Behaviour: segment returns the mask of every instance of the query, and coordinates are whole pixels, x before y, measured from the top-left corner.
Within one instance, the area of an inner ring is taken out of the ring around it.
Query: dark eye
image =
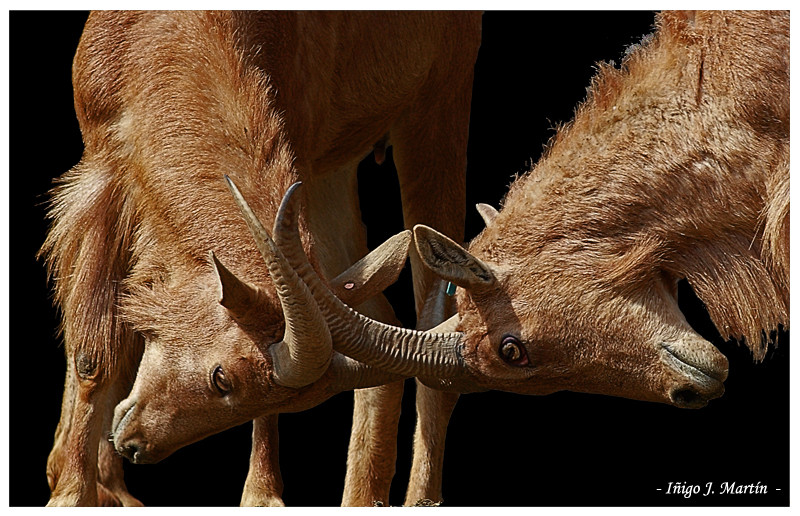
[[[510,365],[519,366],[527,366],[529,363],[528,357],[525,349],[517,338],[511,335],[506,335],[502,340],[498,352],[501,358]]]
[[[213,387],[218,391],[220,395],[224,396],[228,394],[231,390],[231,386],[230,382],[227,378],[221,366],[217,365],[212,371],[210,380]]]

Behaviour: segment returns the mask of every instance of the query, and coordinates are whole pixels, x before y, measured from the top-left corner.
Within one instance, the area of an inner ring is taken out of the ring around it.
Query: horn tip
[[[303,185],[302,181],[297,181],[290,185],[287,189],[284,195],[284,199],[287,200],[292,197],[292,195]]]
[[[226,182],[228,187],[235,199],[239,200],[239,199],[243,200],[241,193],[236,185],[230,177],[226,174],[224,174],[224,178]]]
[[[208,253],[209,258],[210,262],[216,266],[217,266],[221,263],[213,250],[209,250]]]
[[[408,247],[413,239],[413,231],[411,230],[406,229],[399,233],[398,233],[397,237],[402,243]]]

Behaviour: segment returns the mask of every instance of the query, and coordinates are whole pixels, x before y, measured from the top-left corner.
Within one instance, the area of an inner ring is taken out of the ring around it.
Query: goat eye
[[[516,366],[527,366],[529,363],[528,357],[525,349],[517,338],[510,335],[508,335],[503,338],[498,352],[501,358],[508,364]]]
[[[211,382],[213,386],[218,392],[220,395],[224,396],[228,394],[231,390],[231,385],[224,372],[221,366],[217,365],[212,371],[211,376]]]

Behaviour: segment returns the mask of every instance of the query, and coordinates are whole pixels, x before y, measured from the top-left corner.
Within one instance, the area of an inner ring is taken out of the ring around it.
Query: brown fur
[[[301,216],[305,245],[315,265],[327,278],[339,273],[365,253],[366,247],[357,200],[355,166],[380,140],[395,145],[407,227],[420,222],[441,225],[457,239],[463,230],[464,169],[472,69],[479,41],[479,18],[471,13],[247,13],[95,12],[88,21],[74,63],[75,106],[86,146],[82,162],[63,177],[53,194],[51,230],[42,249],[64,317],[63,332],[72,375],[68,379],[57,438],[48,466],[54,504],[95,504],[104,484],[115,484],[114,496],[127,499],[118,462],[113,472],[96,478],[97,447],[105,451],[101,428],[110,423],[110,408],[129,391],[137,361],[146,355],[133,390],[137,399],[158,395],[157,381],[168,381],[164,390],[176,395],[197,379],[195,368],[210,353],[254,353],[247,367],[256,368],[238,379],[255,393],[270,384],[270,362],[252,342],[272,342],[283,333],[283,320],[269,276],[221,176],[230,174],[262,221],[273,220],[284,191],[299,178],[306,182],[306,209]],[[260,318],[237,327],[220,305],[208,252],[213,251],[232,272],[261,291]],[[276,405],[263,398],[240,408],[241,421],[267,413],[312,406],[328,397],[329,374],[301,393],[278,387],[268,391]],[[367,504],[387,496],[393,465],[377,467],[383,477],[377,490],[358,488],[359,464],[350,464],[347,490],[360,493],[345,502]],[[420,183],[423,162],[439,173],[452,205],[429,200],[441,198],[438,187]],[[391,309],[382,297],[363,304],[359,309],[385,320],[394,320]],[[158,370],[147,354],[157,348],[173,357],[175,370]],[[245,493],[244,502],[279,503],[281,493]],[[253,465],[272,463],[263,446],[254,448]],[[180,428],[191,429],[192,421],[181,421],[171,432],[172,446],[180,444]],[[280,487],[279,475],[260,483],[251,473],[247,485]],[[415,289],[426,291],[430,272],[415,273]],[[392,463],[394,451],[370,460]],[[271,436],[268,427],[261,426],[256,435]],[[237,422],[220,420],[218,431]]]
[[[538,395],[564,390],[611,395],[697,409],[723,394],[728,371],[728,359],[689,325],[677,303],[677,281],[688,277],[723,336],[744,337],[757,359],[763,358],[767,344],[761,333],[788,326],[788,278],[789,12],[673,12],[658,16],[658,31],[629,53],[621,68],[602,64],[584,103],[576,111],[574,121],[559,130],[539,163],[513,183],[500,211],[478,208],[489,226],[470,243],[469,250],[431,228],[415,227],[416,250],[427,267],[455,285],[458,316],[435,332],[409,333],[364,320],[353,330],[354,316],[318,289],[315,293],[332,329],[336,318],[349,323],[338,325],[351,340],[352,355],[398,373],[412,371],[430,388],[460,392],[493,389]],[[416,444],[411,493],[439,500],[441,456],[424,446],[443,438],[453,401],[449,393],[425,392],[417,430],[428,439]]]
[[[789,12],[753,12],[667,12],[657,16],[658,31],[629,53],[620,68],[602,64],[572,122],[557,131],[540,162],[512,184],[500,210],[466,250],[427,227],[415,228],[417,247],[426,264],[446,279],[462,287],[457,292],[461,349],[448,360],[463,366],[461,378],[423,378],[427,385],[464,392],[489,388],[542,395],[561,390],[598,393],[696,408],[723,394],[728,371],[727,359],[689,326],[677,303],[677,280],[687,277],[723,336],[744,339],[758,361],[763,358],[776,329],[789,326],[788,230],[789,74]],[[470,281],[476,270],[485,271],[488,281]]]
[[[788,120],[788,13],[665,13],[658,18],[658,31],[650,42],[630,54],[619,69],[602,64],[585,101],[576,111],[575,120],[557,133],[539,165],[512,185],[500,217],[471,246],[492,257],[525,256],[529,248],[570,254],[566,266],[584,272],[592,287],[608,290],[637,289],[642,282],[665,271],[677,278],[686,276],[706,305],[721,335],[745,340],[758,360],[764,357],[766,342],[761,334],[788,325]]]

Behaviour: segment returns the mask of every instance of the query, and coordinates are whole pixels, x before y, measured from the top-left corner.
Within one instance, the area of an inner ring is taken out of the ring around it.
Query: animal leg
[[[55,434],[54,444],[48,457],[46,471],[48,485],[52,493],[56,491],[56,487],[62,475],[62,471],[66,460],[66,455],[69,449],[66,440],[71,424],[73,408],[77,387],[77,381],[74,374],[74,368],[71,361],[68,362],[64,391],[62,398],[62,408],[59,421]]]
[[[394,474],[397,455],[397,434],[404,383],[400,381],[385,385],[367,389],[359,389],[354,392],[354,405],[353,422],[348,453],[347,470],[342,506],[373,506],[376,501],[388,506],[390,484]]]
[[[466,158],[472,78],[470,74],[468,88],[464,87],[459,95],[454,94],[453,98],[441,100],[439,104],[422,106],[393,125],[390,136],[394,149],[393,154],[399,177],[405,228],[411,229],[418,224],[424,224],[436,229],[458,242],[463,241],[466,212]],[[436,277],[421,261],[417,254],[415,246],[411,246],[410,256],[415,298],[415,309],[419,318],[424,304],[434,286]]]
[[[368,389],[355,390],[353,420],[348,451],[347,469],[342,506],[373,506],[378,501],[388,506],[391,482],[394,475],[397,458],[397,436],[404,385],[404,380]],[[379,295],[357,306],[358,311],[395,325],[400,324],[386,298]]]
[[[122,459],[116,452],[112,443],[106,439],[101,439],[99,444],[98,457],[98,469],[99,479],[97,485],[97,505],[103,507],[131,507],[144,506],[141,502],[129,493],[125,485]]]
[[[405,505],[412,506],[421,500],[442,501],[442,474],[444,458],[444,447],[448,422],[459,397],[458,393],[437,391],[429,388],[417,380],[416,401],[417,419],[414,438],[413,457],[412,467],[405,499]]]
[[[417,416],[413,446],[413,459],[405,501],[405,505],[413,506],[422,500],[428,500],[439,503],[443,500],[441,487],[444,458],[444,447],[449,419],[459,397],[458,393],[443,392],[432,389],[416,380],[416,406]],[[424,304],[416,327],[421,330],[430,329],[455,311],[453,299],[445,293],[445,281],[436,281]]]
[[[77,385],[67,386],[62,407],[62,419],[56,434],[56,442],[48,460],[48,478],[52,490],[48,506],[94,506],[98,504],[98,453],[100,440],[104,437],[103,427],[104,417],[102,404],[107,390],[106,386],[78,380]],[[71,379],[68,373],[68,385]],[[70,390],[74,396],[68,396]]]
[[[130,380],[125,381],[116,381],[109,390],[113,393],[108,403],[103,404],[107,409],[103,426],[104,432],[104,438],[100,438],[98,454],[98,506],[120,506],[129,507],[144,506],[141,502],[129,493],[124,481],[123,459],[116,451],[113,444],[107,437],[110,433],[113,411],[118,402],[122,400],[130,389]]]
[[[278,414],[273,414],[257,418],[253,422],[253,442],[250,460],[250,466],[246,480],[240,504],[242,506],[261,506],[276,507],[285,506],[282,499],[283,483],[279,463],[278,434]]]
[[[68,364],[60,420],[56,432],[54,445],[48,458],[47,476],[52,495],[47,506],[142,506],[141,502],[129,494],[124,483],[122,461],[107,438],[115,406],[130,388],[134,366],[129,364],[135,356],[137,346],[133,344],[133,355],[119,354],[116,371],[127,371],[124,375],[113,372],[80,378],[75,369],[75,352],[68,352],[67,360]]]
[[[392,127],[391,135],[403,200],[405,228],[411,228],[418,223],[436,228],[457,241],[463,241],[466,212],[466,157],[472,77],[470,72],[461,85],[453,84],[450,98],[440,98],[439,104],[414,111]],[[450,415],[457,400],[457,395],[432,390],[417,382],[417,422],[415,431],[413,460],[405,504],[413,504],[423,498],[441,502],[441,487],[445,437]],[[451,299],[441,297],[442,284],[421,261],[413,245],[410,257],[418,322],[417,329],[429,329],[453,314],[455,309]]]
[[[391,306],[381,293],[363,302],[365,292],[381,291],[385,276],[398,274],[393,265],[374,273],[381,277],[367,281],[371,267],[360,267],[356,262],[367,253],[367,242],[358,202],[357,160],[333,172],[318,176],[307,184],[308,222],[317,243],[317,248],[328,253],[319,263],[327,269],[322,272],[333,281],[338,294],[360,312],[370,317],[392,324],[399,324]],[[355,391],[353,422],[349,444],[345,485],[342,500],[343,506],[372,506],[375,501],[388,503],[389,489],[395,469],[397,450],[397,429],[404,382],[397,382],[389,385]],[[407,245],[399,245],[396,249],[404,262]],[[349,290],[344,285],[351,281],[359,286],[358,291]],[[329,199],[337,199],[337,206],[331,211]]]

